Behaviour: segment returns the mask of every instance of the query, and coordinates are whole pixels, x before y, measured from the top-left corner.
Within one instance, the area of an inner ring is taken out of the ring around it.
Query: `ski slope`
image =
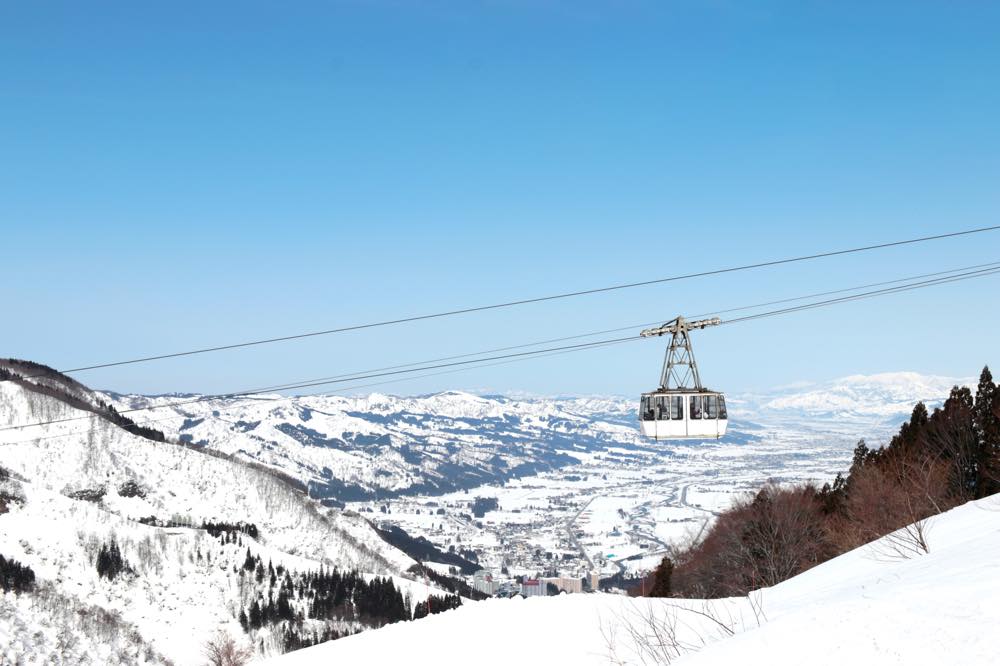
[[[774,587],[744,597],[711,601],[636,599],[600,594],[489,601],[472,604],[414,623],[399,624],[294,652],[268,661],[268,666],[311,666],[330,663],[545,664],[669,663],[691,666],[740,663],[777,665],[908,664],[996,664],[996,630],[1000,623],[1000,559],[1000,495],[959,507],[928,521],[930,553],[909,559],[899,558],[886,538],[845,554]],[[652,640],[654,626],[663,633],[675,632],[678,648],[666,647],[655,660],[634,639],[635,632]]]

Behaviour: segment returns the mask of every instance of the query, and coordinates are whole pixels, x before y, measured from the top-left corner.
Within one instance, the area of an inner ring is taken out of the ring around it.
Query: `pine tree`
[[[7,559],[0,555],[0,590],[16,592],[27,592],[34,586],[35,576],[33,571],[29,566],[21,564],[15,560],[11,559]]]
[[[289,601],[288,595],[283,588],[279,594],[276,607],[276,617],[283,620],[291,620],[295,618]]]
[[[998,403],[998,390],[987,365],[982,371],[977,389],[973,410],[973,416],[976,439],[977,487],[974,495],[978,498],[992,494],[1000,488],[997,465],[1000,454],[1000,416],[995,412],[995,407]]]
[[[109,544],[103,544],[97,556],[96,565],[97,570],[100,577],[105,577],[112,580],[124,571],[130,570],[122,555],[116,542],[113,538]]]
[[[253,629],[259,629],[262,625],[262,614],[257,599],[254,599],[251,604],[248,619],[249,626]]]
[[[654,579],[653,584],[648,596],[653,597],[671,597],[671,580],[674,566],[670,558],[665,556],[654,572]]]

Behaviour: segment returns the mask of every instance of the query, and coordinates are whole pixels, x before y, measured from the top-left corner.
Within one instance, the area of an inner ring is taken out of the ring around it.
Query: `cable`
[[[412,322],[453,316],[588,295],[670,282],[768,267],[925,242],[1000,230],[1000,225],[965,230],[840,250],[685,274],[649,280],[510,301],[487,305],[470,307],[429,314],[412,316],[310,332],[215,346],[185,351],[154,355],[119,361],[102,363],[61,370],[64,375],[92,370],[208,353],[360,330]]]
[[[993,268],[932,280],[855,295],[792,307],[723,321],[722,324],[729,324],[738,323],[822,307],[828,305],[859,300],[881,295],[903,292],[921,288],[992,275],[1000,272],[1000,268]]]
[[[533,351],[515,353],[483,358],[430,365],[408,370],[404,369],[384,372],[356,375],[349,378],[325,381],[314,381],[288,385],[288,389],[306,388],[358,380],[405,374],[413,372],[465,365],[487,361],[538,355],[550,352],[603,346],[611,343],[642,340],[634,335],[622,338],[570,345]],[[247,391],[203,396],[189,400],[147,407],[135,408],[117,411],[119,415],[171,406],[178,406],[211,400],[239,398],[258,395],[271,389],[255,389]],[[0,428],[0,432],[10,430],[69,422],[91,417],[84,416],[57,419],[31,424],[8,426]]]
[[[729,308],[700,314],[691,315],[689,319],[695,319],[710,316],[742,311],[800,300],[848,292],[868,288],[893,284],[937,276],[952,274],[977,269],[991,267],[1000,267],[1000,261],[997,261],[948,270],[912,276],[904,278],[861,285],[855,287],[815,293],[809,295],[782,299],[760,303],[754,305]],[[644,324],[644,326],[654,324]]]
[[[662,319],[585,333],[546,339],[540,341],[473,352],[384,367],[363,372],[372,372],[412,367],[427,364],[543,345],[643,328],[662,323]],[[743,311],[773,305],[887,285],[936,276],[952,274],[985,267],[1000,267],[1000,261],[906,277],[893,280],[878,282],[847,288],[770,301],[747,306],[734,307],[693,315],[688,318],[693,319],[733,312]],[[351,377],[358,372],[315,378],[307,381],[323,381]],[[266,390],[285,390],[290,384],[280,384],[266,387]]]
[[[468,360],[426,365],[410,369],[401,369],[386,371],[370,371],[332,379],[312,380],[282,385],[284,390],[314,387],[380,377],[393,376],[415,372],[481,363],[488,361],[527,357],[534,357],[553,352],[594,348],[622,342],[635,341],[643,339],[633,336],[502,355]],[[971,271],[903,285],[772,311],[724,321],[723,324],[737,323],[845,302],[905,291],[1000,273],[1000,267]],[[177,402],[118,411],[123,414],[221,399],[241,398],[258,395],[273,390],[269,387],[246,391],[205,396]],[[91,417],[85,416],[3,427],[2,431],[62,423]]]
[[[636,337],[623,340],[595,344],[589,347],[543,353],[533,356],[468,366],[444,371],[417,375],[385,381],[354,385],[323,391],[323,395],[348,392],[354,390],[449,374],[487,367],[491,367],[527,361],[545,357],[557,356],[600,347],[617,345],[636,340]],[[0,442],[0,446],[47,440],[82,434],[91,429],[75,430],[69,432],[6,442]],[[190,418],[189,414],[177,413],[162,418],[146,420],[136,425],[144,427],[172,420]],[[257,396],[245,396],[239,398],[240,401],[247,400],[278,402],[287,398],[268,398]],[[133,410],[146,409],[150,410],[198,402],[193,400],[185,403],[172,403],[150,406]],[[101,414],[91,413],[86,416],[76,418],[79,420],[101,419]],[[29,424],[22,426],[10,426],[6,428],[0,428],[1,431],[46,424]],[[319,395],[320,393],[308,393],[297,396],[304,397]],[[110,421],[103,421],[110,424]]]

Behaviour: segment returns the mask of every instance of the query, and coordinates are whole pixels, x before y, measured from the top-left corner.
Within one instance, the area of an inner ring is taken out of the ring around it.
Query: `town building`
[[[521,585],[521,593],[524,597],[541,596],[546,596],[547,591],[545,583],[539,579],[524,579]]]
[[[560,591],[564,591],[568,593],[580,593],[583,591],[581,578],[554,577],[540,579],[542,586],[547,589],[547,584],[551,583],[557,587]]]
[[[484,569],[475,572],[473,579],[473,588],[482,593],[493,597],[497,592],[499,588],[499,583],[494,578],[492,572]]]

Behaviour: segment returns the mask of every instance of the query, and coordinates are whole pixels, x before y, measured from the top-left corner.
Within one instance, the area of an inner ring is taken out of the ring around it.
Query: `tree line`
[[[8,559],[0,554],[0,589],[19,593],[28,592],[34,587],[35,575],[32,569],[28,566],[24,565],[13,559]]]
[[[475,600],[483,600],[490,596],[475,589],[462,579],[437,573],[437,572],[421,563],[410,566],[408,572],[428,579],[443,589],[453,593],[453,594]]]
[[[258,539],[259,533],[257,526],[253,523],[240,521],[236,523],[204,521],[201,527],[214,537],[223,537],[223,543],[228,543],[235,542],[236,535],[240,534],[244,534],[254,539]]]
[[[916,405],[909,419],[887,445],[873,450],[862,439],[855,448],[851,468],[821,488],[808,484],[792,487],[767,486],[722,513],[701,540],[666,557],[645,587],[656,596],[709,598],[741,595],[760,587],[771,586],[838,555],[882,537],[890,556],[909,557],[929,551],[924,520],[968,501],[1000,492],[1000,393],[987,366],[982,372],[975,394],[967,387],[954,387],[942,406],[929,413],[923,402]]]
[[[262,560],[248,548],[240,574],[252,577],[260,587],[248,604],[240,610],[238,618],[244,629],[249,632],[272,624],[286,622],[286,640],[291,642],[315,638],[300,626],[307,619],[330,621],[356,621],[369,626],[378,626],[413,619],[417,616],[410,599],[397,588],[390,577],[375,577],[370,580],[356,571],[343,571],[333,568],[307,572],[295,572]],[[462,602],[458,595],[435,596],[421,611],[423,616],[458,607]]]

